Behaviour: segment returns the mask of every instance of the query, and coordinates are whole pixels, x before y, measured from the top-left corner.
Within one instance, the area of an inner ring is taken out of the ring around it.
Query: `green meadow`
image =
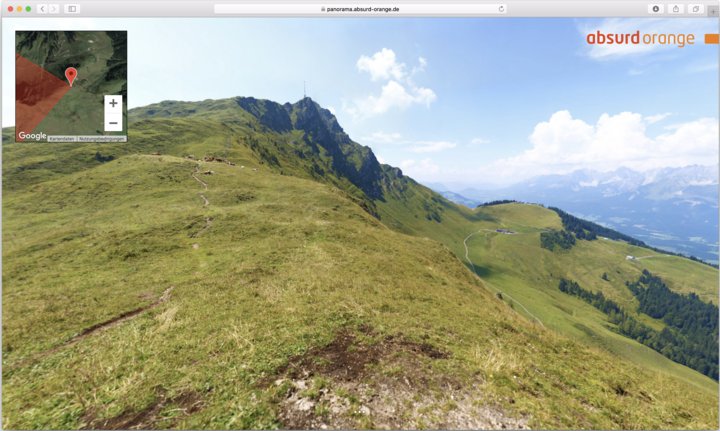
[[[131,111],[130,140],[125,144],[46,145],[11,142],[12,130],[3,129],[3,428],[319,428],[418,428],[705,429],[718,427],[718,383],[612,331],[603,313],[557,289],[559,277],[576,280],[583,288],[602,291],[648,325],[661,329],[663,323],[636,314],[637,303],[623,283],[636,280],[644,267],[659,275],[677,292],[695,292],[717,304],[717,270],[682,258],[662,257],[630,261],[624,257],[653,255],[651,251],[611,241],[581,241],[566,254],[540,249],[540,231],[563,228],[556,213],[538,206],[512,204],[473,209],[451,203],[388,165],[379,165],[370,151],[349,140],[329,114],[306,99],[295,105],[286,122],[271,101],[165,102]],[[238,166],[183,157],[222,156],[229,144],[228,159]],[[495,287],[518,301],[496,298]],[[494,229],[509,229],[519,234],[498,234]]]
[[[612,326],[603,313],[581,300],[558,291],[559,278],[572,279],[588,290],[600,291],[628,311],[639,321],[657,330],[664,328],[664,322],[637,312],[638,303],[625,285],[625,281],[636,282],[643,269],[654,271],[665,279],[674,281],[668,286],[680,293],[693,292],[710,297],[717,269],[682,258],[670,256],[635,261],[627,260],[626,256],[647,256],[660,254],[646,249],[608,240],[580,241],[569,252],[552,252],[540,247],[539,233],[511,235],[489,232],[482,232],[468,239],[469,256],[479,276],[521,303],[546,326],[573,338],[602,348],[654,371],[664,372],[690,382],[712,394],[718,394],[717,382],[670,360],[649,348],[610,330]],[[555,213],[538,206],[508,204],[477,209],[484,213],[504,214],[510,220],[513,211],[517,211],[519,220],[527,221],[527,212],[531,209],[541,211],[552,217]],[[548,221],[540,219],[536,227],[548,227]],[[717,302],[717,289],[714,290],[714,302]],[[603,273],[607,273],[608,281],[602,279]],[[693,274],[682,278],[681,273]]]

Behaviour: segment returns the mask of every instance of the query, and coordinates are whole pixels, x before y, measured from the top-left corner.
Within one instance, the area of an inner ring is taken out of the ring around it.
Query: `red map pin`
[[[72,86],[73,82],[77,76],[77,71],[75,68],[71,67],[66,70],[65,74],[71,86]]]

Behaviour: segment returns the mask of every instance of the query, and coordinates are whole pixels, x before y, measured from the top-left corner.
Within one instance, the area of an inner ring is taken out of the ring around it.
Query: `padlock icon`
[[[674,14],[675,13],[678,13],[679,12],[679,8],[676,4],[673,9]]]

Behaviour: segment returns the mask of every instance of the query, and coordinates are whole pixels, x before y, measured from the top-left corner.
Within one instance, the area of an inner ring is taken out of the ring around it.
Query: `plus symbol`
[[[108,103],[111,104],[113,108],[118,104],[113,98],[111,102]]]

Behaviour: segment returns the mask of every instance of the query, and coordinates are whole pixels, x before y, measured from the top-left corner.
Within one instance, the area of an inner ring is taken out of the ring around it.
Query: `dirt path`
[[[501,291],[494,286],[487,282],[477,275],[474,265],[469,258],[469,251],[466,242],[470,237],[485,230],[486,229],[482,229],[478,231],[473,233],[472,233],[465,238],[464,242],[464,246],[466,250],[466,260],[470,263],[473,270],[474,275],[482,282],[503,295],[507,297],[519,305],[532,317],[542,326],[544,327],[544,324],[535,316],[531,313],[520,303],[505,293]]]
[[[195,173],[191,173],[191,176],[196,180],[202,184],[203,188],[207,190],[208,188],[206,183],[205,183],[197,177],[196,178]],[[199,195],[203,200],[205,203],[205,205],[210,205],[210,203],[206,197],[205,198],[204,194],[200,193]],[[199,165],[195,165],[196,169],[196,172],[199,172]],[[208,221],[208,225],[209,227],[209,223]],[[200,233],[196,234],[199,235],[199,234]]]
[[[201,234],[207,229],[210,227],[212,220],[210,217],[206,217],[206,224],[204,228],[193,236],[193,238],[198,238],[200,234]],[[202,194],[201,195],[202,197]]]
[[[672,255],[653,255],[649,256],[639,257],[635,258],[636,260],[649,258],[664,257],[669,257]]]
[[[45,351],[37,354],[30,358],[6,368],[11,370],[21,367],[29,363],[47,356],[56,352],[62,348],[72,345],[96,333],[115,327],[126,321],[135,317],[147,310],[152,309],[167,301],[170,298],[169,293],[173,290],[174,284],[164,291],[161,297],[154,302],[143,307],[130,311],[124,313],[107,321],[95,325],[85,330],[80,334],[75,336],[68,341],[62,344]]]
[[[191,173],[192,177],[202,184],[204,189],[207,189],[207,185],[203,181],[196,177],[194,173]]]

